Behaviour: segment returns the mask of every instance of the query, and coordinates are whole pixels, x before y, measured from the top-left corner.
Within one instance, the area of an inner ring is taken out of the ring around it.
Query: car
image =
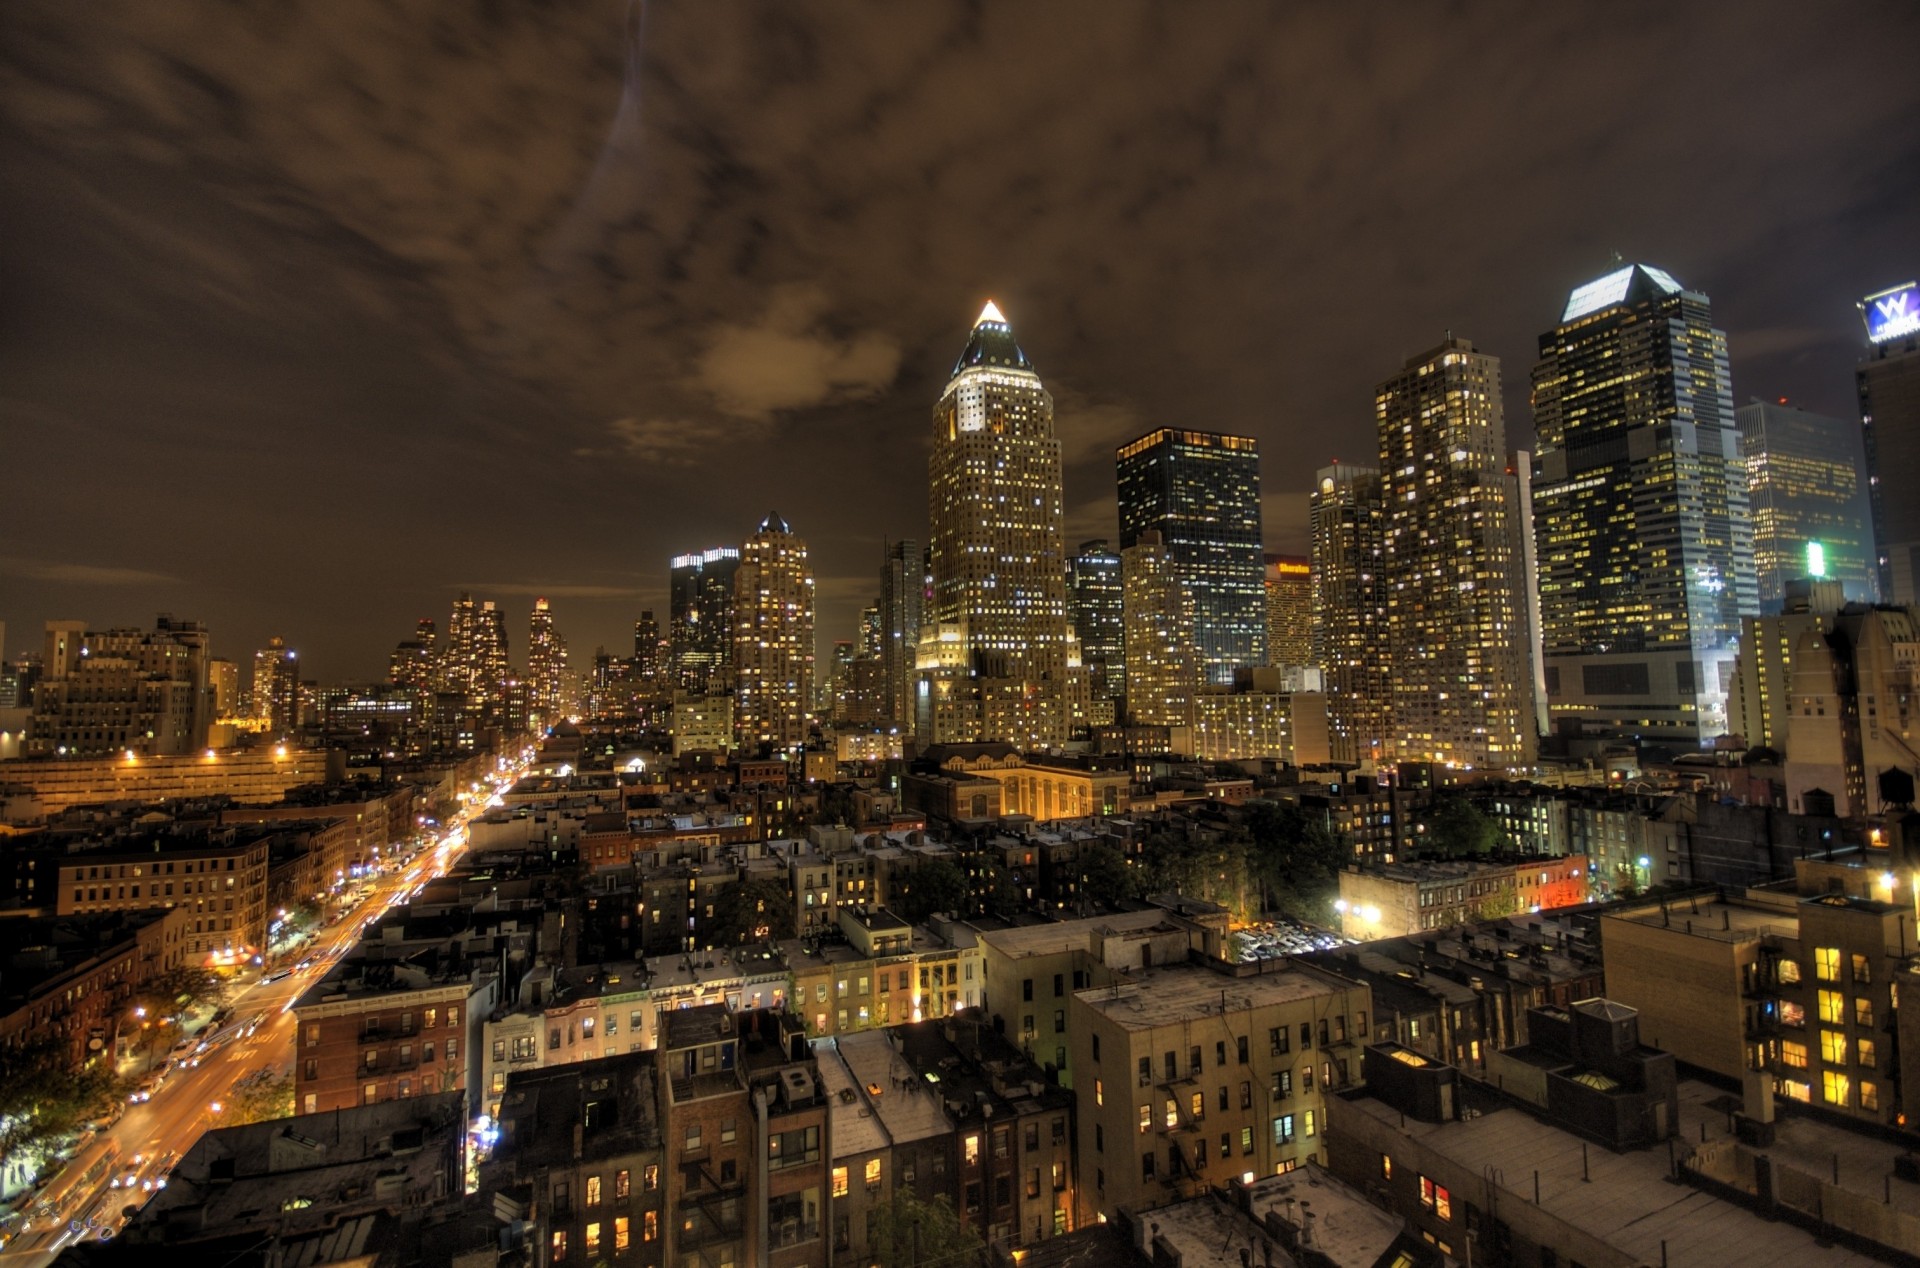
[[[290,976],[294,970],[287,968],[281,968],[265,975],[261,979],[263,984],[268,984],[280,981]]]

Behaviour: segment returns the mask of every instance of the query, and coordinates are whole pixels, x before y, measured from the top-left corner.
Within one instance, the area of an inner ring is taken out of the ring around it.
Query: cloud
[[[759,420],[780,412],[825,406],[870,397],[891,386],[899,370],[901,351],[894,337],[875,331],[838,335],[827,322],[827,296],[816,287],[788,286],[777,290],[758,320],[751,325],[719,324],[712,329],[695,365],[692,383],[722,410],[736,418]]]
[[[646,418],[628,417],[615,420],[606,426],[616,451],[633,458],[664,466],[687,466],[715,461],[729,445],[752,438],[765,428],[736,419],[704,423],[682,418]],[[589,447],[575,451],[578,457],[597,457],[604,451]]]
[[[0,557],[0,574],[33,581],[64,585],[116,587],[165,585],[177,583],[179,579],[169,574],[134,568],[40,561],[15,557]]]

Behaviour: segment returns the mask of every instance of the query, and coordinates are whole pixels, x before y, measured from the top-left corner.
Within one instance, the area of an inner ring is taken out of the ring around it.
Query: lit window
[[[1818,992],[1819,1021],[1836,1025],[1845,1023],[1845,997],[1841,992],[1823,989]]]
[[[1819,981],[1836,982],[1840,980],[1840,953],[1837,948],[1824,947],[1815,949],[1815,958],[1816,975]]]
[[[616,1252],[624,1252],[629,1249],[630,1239],[630,1222],[628,1217],[622,1216],[614,1219],[614,1248]]]
[[[1821,1034],[1821,1048],[1823,1061],[1832,1064],[1848,1064],[1848,1041],[1843,1031],[1823,1030]]]
[[[1805,1044],[1791,1041],[1783,1041],[1780,1050],[1780,1059],[1782,1064],[1797,1069],[1806,1069],[1808,1064],[1808,1051]]]
[[[1850,1081],[1848,1076],[1841,1072],[1829,1070],[1823,1072],[1823,1098],[1827,1103],[1845,1107],[1849,1104]]]
[[[1438,1185],[1424,1175],[1420,1175],[1420,1204],[1443,1220],[1451,1220],[1451,1207],[1450,1192],[1443,1186]]]
[[[598,1254],[600,1247],[601,1224],[597,1222],[587,1223],[585,1230],[585,1252],[590,1257]]]
[[[831,1186],[831,1193],[834,1198],[845,1197],[849,1194],[849,1172],[846,1166],[837,1166],[832,1169]]]

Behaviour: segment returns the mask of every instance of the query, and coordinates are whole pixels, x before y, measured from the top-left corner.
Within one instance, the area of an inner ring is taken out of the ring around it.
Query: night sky
[[[420,615],[443,621],[458,588],[505,602],[517,659],[533,594],[549,595],[578,662],[600,642],[623,654],[640,608],[664,609],[668,555],[740,539],[775,508],[811,543],[820,578],[822,643],[851,636],[856,608],[874,597],[883,537],[924,537],[929,411],[984,299],[997,299],[1054,395],[1067,464],[1068,543],[1115,532],[1112,446],[1162,423],[1249,433],[1262,442],[1269,547],[1303,551],[1307,486],[1315,466],[1371,454],[1371,386],[1450,329],[1504,359],[1510,441],[1530,435],[1525,390],[1538,336],[1616,250],[1708,292],[1731,342],[1736,400],[1773,395],[1850,416],[1860,296],[1920,273],[1920,9],[1895,3],[1349,5],[1053,3],[622,3],[10,0],[0,11],[0,610],[16,652],[52,617],[146,626],[161,609],[210,622],[216,653],[241,658],[280,632],[321,680],[374,677]]]

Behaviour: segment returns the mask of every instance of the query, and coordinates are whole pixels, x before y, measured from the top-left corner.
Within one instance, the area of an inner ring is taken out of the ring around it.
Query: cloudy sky
[[[1920,11],[1893,3],[1304,4],[1008,0],[849,3],[400,0],[13,0],[0,10],[0,611],[16,652],[52,617],[144,625],[161,609],[211,622],[217,652],[240,656],[281,632],[322,679],[374,676],[419,615],[444,616],[459,588],[507,603],[518,653],[532,595],[549,594],[577,655],[624,646],[633,616],[663,603],[668,555],[740,538],[774,508],[814,547],[825,639],[850,636],[888,537],[923,536],[930,408],[983,300],[997,298],[1056,397],[1072,540],[1114,533],[1112,446],[1156,424],[1242,431],[1261,440],[1269,547],[1301,550],[1311,470],[1371,451],[1371,385],[1451,329],[1504,358],[1510,436],[1524,443],[1532,352],[1571,287],[1604,271],[1612,252],[1660,265],[1709,295],[1731,340],[1736,398],[1780,395],[1846,415],[1860,339],[1854,299],[1920,272]]]

